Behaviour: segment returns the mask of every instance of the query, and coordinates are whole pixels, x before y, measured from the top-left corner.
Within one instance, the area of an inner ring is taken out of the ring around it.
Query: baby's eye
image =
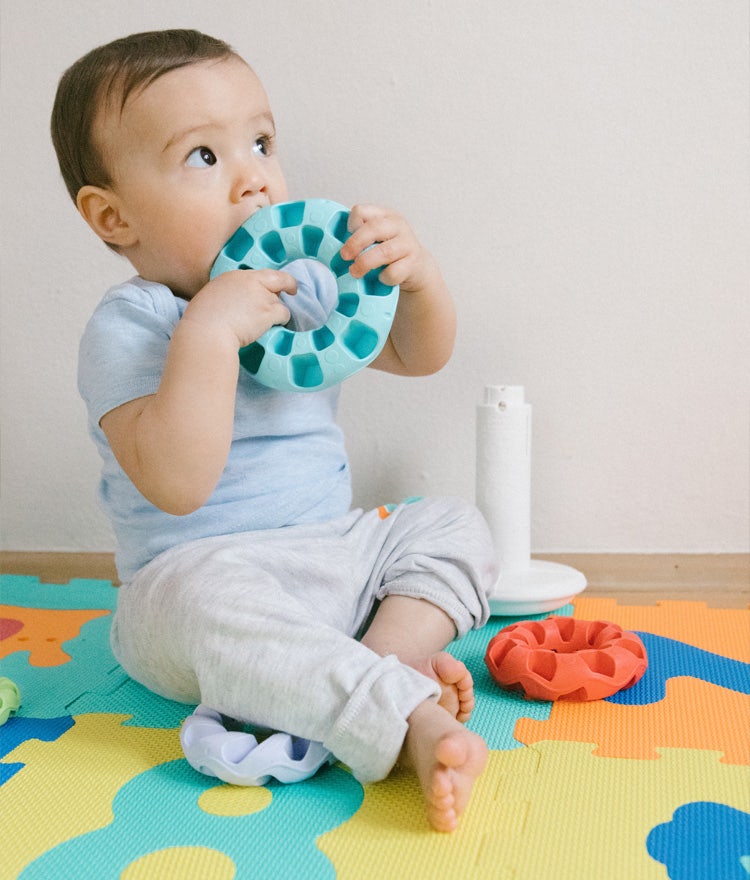
[[[212,150],[204,146],[194,149],[188,156],[186,162],[187,166],[202,168],[209,167],[215,165],[217,161],[216,156]]]
[[[253,151],[257,154],[264,156],[268,156],[271,151],[271,138],[265,135],[256,139],[253,146]]]

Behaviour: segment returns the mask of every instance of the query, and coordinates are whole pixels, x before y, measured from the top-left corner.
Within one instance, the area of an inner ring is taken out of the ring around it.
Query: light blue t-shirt
[[[171,336],[188,303],[174,295],[166,286],[136,277],[109,290],[87,324],[79,348],[78,387],[88,409],[89,429],[103,462],[99,496],[114,529],[118,545],[116,559],[119,576],[125,582],[156,555],[173,546],[203,537],[328,520],[348,512],[351,502],[350,472],[342,433],[336,421],[340,385],[317,392],[280,392],[261,385],[245,369],[239,369],[233,438],[227,463],[216,489],[203,507],[185,517],[168,514],[146,501],[117,463],[98,422],[105,414],[120,405],[158,390]],[[292,329],[302,329],[323,324],[337,296],[330,274],[314,261],[300,261],[284,268],[298,278],[298,294],[288,299],[293,311]]]

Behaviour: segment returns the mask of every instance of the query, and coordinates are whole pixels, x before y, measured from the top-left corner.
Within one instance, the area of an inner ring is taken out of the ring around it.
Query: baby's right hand
[[[294,294],[297,289],[297,280],[290,274],[281,270],[263,269],[259,270],[235,270],[223,273],[208,282],[191,300],[183,316],[183,320],[202,322],[206,327],[223,333],[230,332],[236,336],[238,349],[253,342],[274,325],[285,324],[290,320],[290,313],[278,296],[283,292]]]

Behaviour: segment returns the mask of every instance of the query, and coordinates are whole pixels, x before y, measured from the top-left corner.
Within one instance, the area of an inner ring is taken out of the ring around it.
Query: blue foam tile
[[[652,858],[665,865],[670,880],[705,880],[710,877],[719,880],[748,880],[748,857],[750,853],[750,814],[719,803],[707,802],[693,802],[679,807],[669,822],[657,826],[649,832],[645,845]]]
[[[46,742],[52,742],[56,740],[74,725],[74,719],[69,716],[48,719],[19,717],[11,717],[0,729],[0,758],[7,755],[24,742],[35,739]],[[25,766],[20,763],[0,763],[0,786]]]
[[[666,682],[669,678],[689,676],[744,694],[750,694],[750,664],[716,654],[679,641],[645,632],[636,633],[643,641],[648,657],[648,667],[642,678],[634,685],[607,698],[609,702],[625,705],[646,705],[663,700],[666,694]]]

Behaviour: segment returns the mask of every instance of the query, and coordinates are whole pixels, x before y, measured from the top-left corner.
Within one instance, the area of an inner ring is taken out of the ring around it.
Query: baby
[[[484,741],[464,726],[475,704],[471,675],[444,647],[488,619],[486,592],[496,579],[495,556],[486,525],[474,507],[457,498],[434,498],[371,511],[352,510],[349,471],[342,434],[335,420],[339,388],[298,394],[265,388],[238,364],[238,351],[274,325],[291,321],[285,300],[322,298],[327,279],[315,261],[291,271],[235,270],[209,280],[209,270],[222,246],[257,209],[288,199],[269,99],[253,70],[226,43],[191,30],[136,34],[94,50],[73,65],[60,81],[52,117],[52,134],[63,177],[81,215],[100,238],[130,262],[138,275],[108,291],[84,331],[79,358],[79,388],[88,408],[90,430],[103,460],[100,497],[117,536],[117,566],[122,581],[112,631],[113,652],[129,674],[159,694],[188,703],[203,703],[229,717],[321,742],[364,783],[385,778],[398,760],[414,769],[422,786],[429,823],[438,830],[453,831],[488,757]],[[384,284],[400,286],[401,294],[389,338],[372,367],[408,377],[439,371],[451,354],[456,329],[453,302],[434,260],[399,213],[362,204],[352,209],[342,254],[355,278],[377,269]]]

